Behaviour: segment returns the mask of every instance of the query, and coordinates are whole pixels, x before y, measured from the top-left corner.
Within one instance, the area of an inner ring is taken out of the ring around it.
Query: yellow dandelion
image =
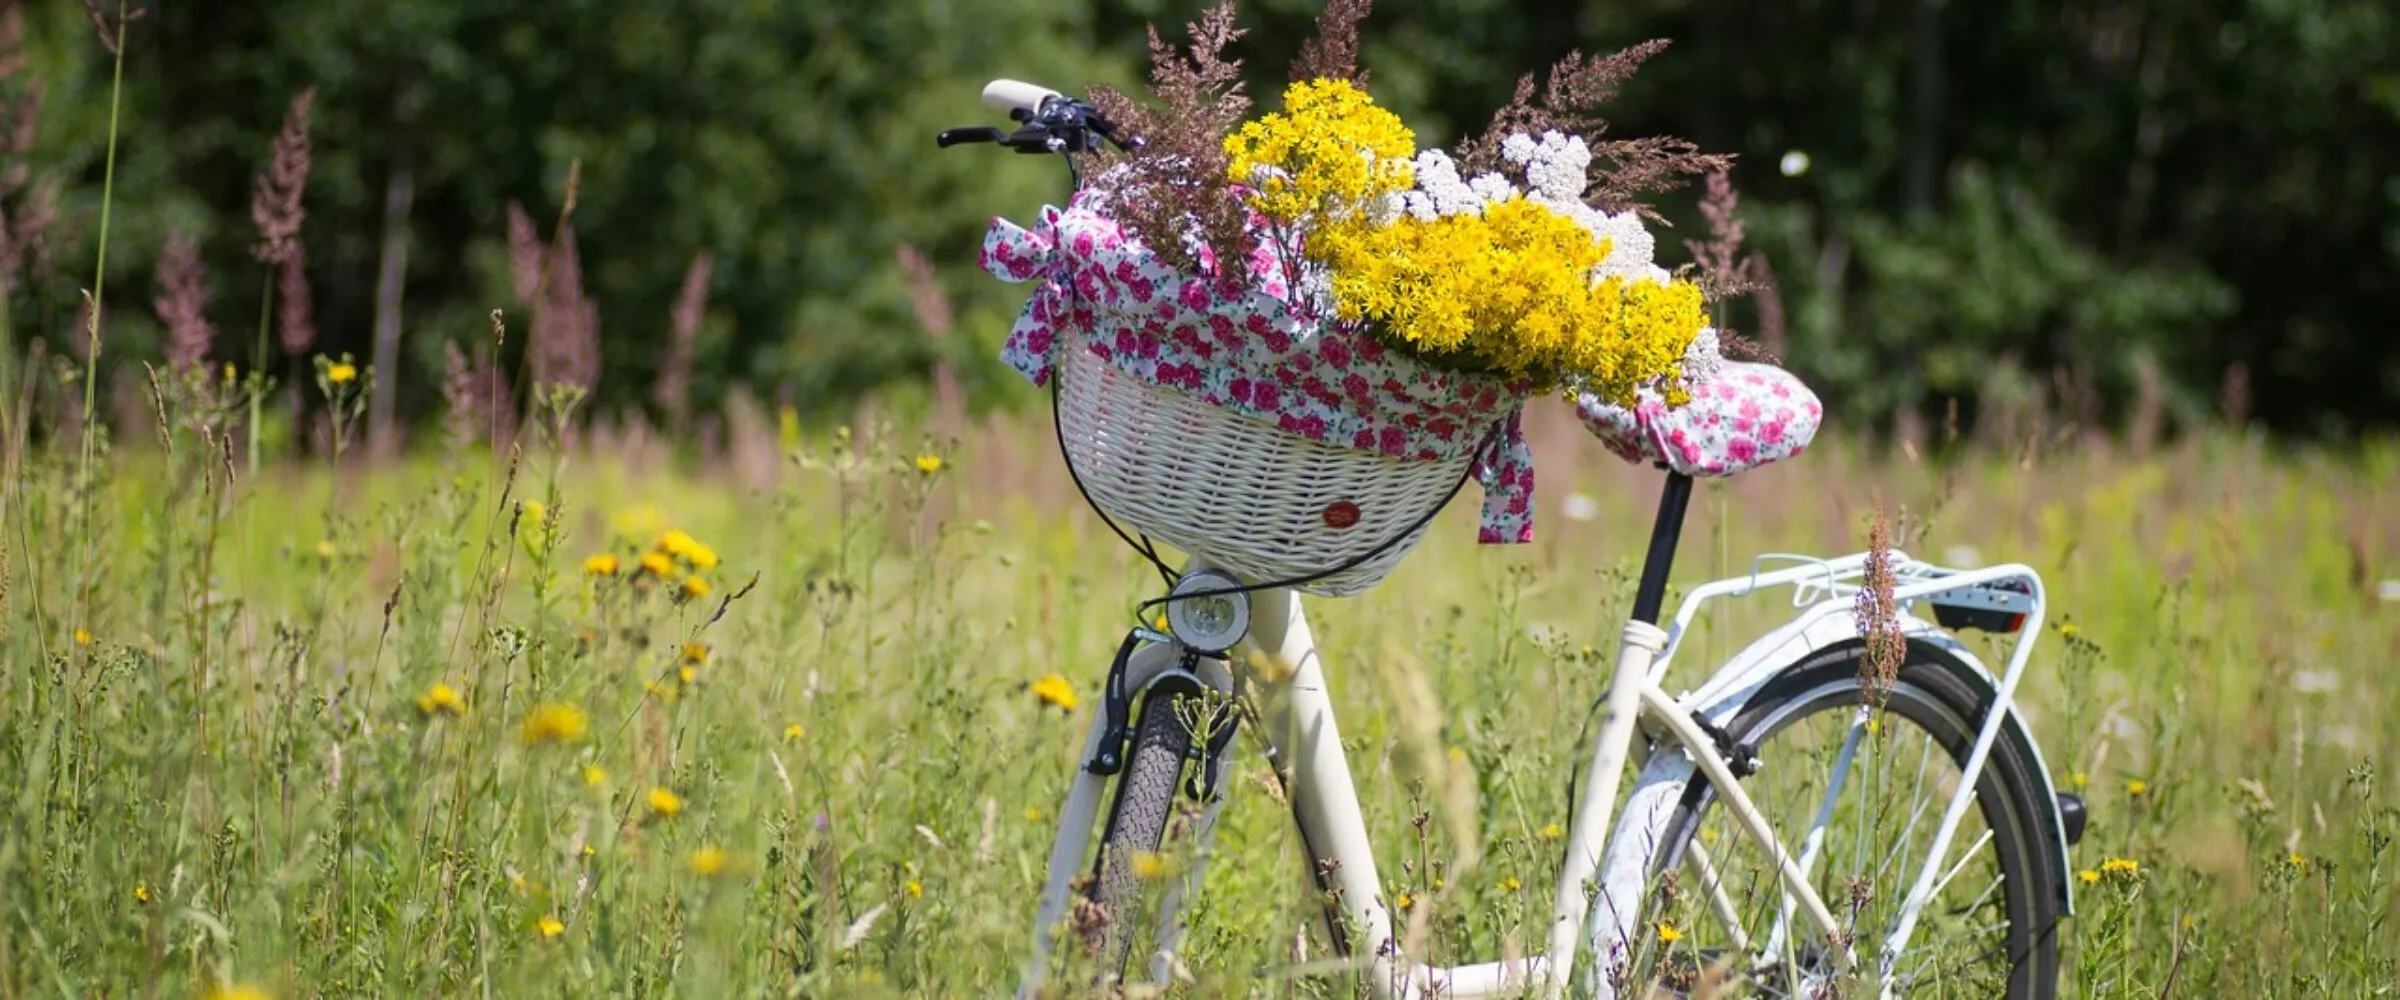
[[[150,891],[145,883],[137,883],[132,892],[133,897],[138,903],[147,904],[151,902],[153,898]]]
[[[2126,858],[2112,858],[2103,862],[2101,870],[2104,874],[2129,876],[2138,873],[2140,867],[2137,861]]]
[[[416,699],[416,706],[421,714],[429,716],[439,713],[447,713],[454,716],[464,716],[463,697],[457,689],[446,683],[436,682]]]
[[[1543,839],[1557,839],[1563,836],[1564,831],[1560,824],[1553,822],[1542,828],[1537,834]]]
[[[908,897],[914,899],[923,897],[924,890],[920,880],[912,879],[904,884],[904,890]]]
[[[696,570],[714,569],[718,564],[717,554],[708,546],[700,542],[684,531],[672,530],[664,534],[655,545],[655,550],[681,560]]]
[[[684,800],[674,792],[664,787],[652,787],[647,796],[647,803],[652,813],[660,818],[674,818],[684,809]]]
[[[272,994],[258,986],[246,984],[222,984],[203,994],[203,1000],[272,1000]]]
[[[678,679],[685,687],[695,685],[697,679],[696,668],[689,666],[679,668]]]
[[[2069,775],[2068,784],[2073,788],[2080,790],[2089,787],[2089,777],[2087,773],[2081,770],[2075,770]]]
[[[697,575],[684,578],[681,587],[681,593],[684,599],[689,600],[704,598],[711,592],[712,586],[707,580]]]
[[[546,915],[537,920],[536,929],[542,938],[548,939],[560,936],[566,930],[564,923],[554,915]]]
[[[1150,851],[1140,851],[1133,854],[1129,860],[1132,872],[1139,878],[1147,881],[1160,879],[1175,873],[1176,866],[1172,858],[1162,852]]]
[[[2100,879],[2100,872],[2089,868],[2078,871],[2077,878],[2082,882],[2086,884],[2096,884]]]
[[[710,654],[710,647],[700,643],[686,643],[681,648],[681,660],[688,665],[700,665],[706,662]]]
[[[702,876],[713,876],[726,872],[732,864],[732,856],[721,848],[713,846],[702,846],[691,853],[688,860],[689,865],[693,872]]]
[[[797,722],[786,726],[783,733],[784,740],[788,742],[798,741],[804,738],[806,734],[805,728]]]
[[[326,373],[326,380],[333,385],[344,385],[357,379],[358,371],[354,364],[346,362],[337,362],[328,366]]]
[[[594,845],[586,843],[580,849],[579,853],[582,858],[590,858],[595,856],[597,852]]]
[[[2079,625],[2070,621],[2061,624],[2058,628],[2059,633],[2065,637],[2073,637],[2079,635],[2081,630]]]
[[[945,467],[945,462],[939,455],[928,453],[920,453],[915,457],[914,462],[915,467],[921,474],[930,476],[939,472]]]
[[[1038,702],[1044,705],[1056,707],[1064,713],[1073,713],[1077,704],[1077,694],[1072,684],[1061,675],[1053,673],[1045,676],[1030,685],[1030,689]]]
[[[529,746],[557,742],[561,743],[581,740],[588,728],[588,721],[583,711],[571,705],[550,701],[537,706],[525,717],[522,728],[522,741]]]
[[[680,697],[677,689],[655,680],[646,680],[643,685],[645,694],[649,697],[655,699],[672,701]]]
[[[316,543],[314,550],[317,556],[323,559],[333,559],[337,554],[337,548],[331,540],[325,539]]]
[[[582,778],[585,786],[597,788],[605,785],[609,776],[605,768],[596,764],[586,764],[582,770]]]
[[[1025,820],[1029,822],[1037,822],[1042,819],[1043,814],[1038,808],[1028,807],[1023,812]]]
[[[2309,865],[2309,859],[2303,855],[2293,851],[2287,855],[2287,863],[2297,870],[2305,872]]]
[[[540,525],[546,520],[547,508],[540,500],[526,500],[523,505],[523,512],[526,520],[535,525]]]
[[[1670,922],[1662,921],[1656,924],[1657,936],[1662,943],[1671,944],[1682,939],[1685,935]]]
[[[1499,889],[1504,892],[1514,893],[1522,886],[1518,879],[1514,877],[1509,877],[1501,880],[1498,884]]]
[[[2129,796],[2139,797],[2146,794],[2149,788],[2145,780],[2139,779],[2132,779],[2126,782],[2126,791]]]
[[[620,558],[612,553],[599,553],[587,557],[583,563],[584,572],[588,575],[598,577],[616,576],[620,569]]]
[[[93,641],[92,633],[86,628],[78,627],[73,632],[72,638],[75,645],[83,647],[89,647]]]
[[[649,576],[665,579],[672,579],[677,572],[673,559],[663,552],[652,551],[644,554],[638,559],[638,568]]]
[[[1394,900],[1395,908],[1399,910],[1404,911],[1412,908],[1415,902],[1415,897],[1410,893],[1405,891],[1398,894]]]

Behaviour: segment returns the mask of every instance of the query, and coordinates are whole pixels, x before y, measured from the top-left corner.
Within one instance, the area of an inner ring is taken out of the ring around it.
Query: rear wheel
[[[1118,777],[1114,804],[1102,840],[1090,897],[1102,907],[1103,918],[1099,974],[1104,983],[1121,979],[1134,942],[1144,931],[1144,887],[1158,872],[1158,853],[1170,818],[1192,739],[1181,705],[1185,697],[1179,686],[1155,687],[1145,699],[1125,767]]]
[[[1754,748],[1761,768],[1742,784],[1837,918],[1869,983],[1885,973],[1885,946],[1900,925],[1906,900],[1928,864],[1932,837],[1957,788],[1982,718],[1982,700],[1943,653],[1915,644],[1887,689],[1874,692],[1859,678],[1860,646],[1836,647],[1788,670],[1757,692],[1726,728],[1736,742]],[[1891,958],[1888,973],[1894,995],[2041,999],[2055,996],[2058,972],[2056,876],[2065,863],[2045,833],[2029,764],[2009,740],[1999,740],[1992,752],[1903,953]],[[1709,966],[1724,964],[1764,997],[1815,997],[1858,992],[1836,978],[1833,947],[1784,902],[1773,858],[1746,835],[1706,780],[1690,782],[1663,826],[1648,870],[1659,877],[1644,932],[1659,963],[1639,973],[1688,990]]]

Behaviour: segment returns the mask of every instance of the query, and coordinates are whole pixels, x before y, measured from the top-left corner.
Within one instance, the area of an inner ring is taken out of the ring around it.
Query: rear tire
[[[1140,868],[1143,857],[1155,854],[1161,846],[1190,749],[1191,735],[1179,708],[1184,692],[1179,686],[1153,687],[1143,704],[1125,769],[1118,775],[1114,805],[1102,839],[1090,897],[1102,906],[1105,915],[1098,973],[1103,983],[1121,982],[1134,941],[1148,931],[1140,917],[1146,879]]]

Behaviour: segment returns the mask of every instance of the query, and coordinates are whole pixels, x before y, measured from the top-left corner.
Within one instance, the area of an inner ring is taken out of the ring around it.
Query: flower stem
[[[247,425],[247,471],[252,475],[256,474],[260,458],[260,430],[263,396],[267,390],[265,367],[268,337],[277,275],[273,264],[269,264],[263,284],[260,318],[254,344],[252,375],[253,383],[248,402],[249,410]]]

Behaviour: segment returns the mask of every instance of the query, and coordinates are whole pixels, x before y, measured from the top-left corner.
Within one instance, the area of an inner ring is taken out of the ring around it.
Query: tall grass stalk
[[[119,0],[114,21],[102,28],[114,27],[114,36],[109,45],[114,61],[110,94],[110,109],[94,279],[86,331],[87,343],[78,468],[76,480],[77,502],[81,513],[77,520],[77,545],[80,579],[77,594],[75,627],[79,627],[89,608],[91,593],[91,466],[94,449],[97,368],[101,349],[99,331],[101,323],[113,195],[114,169],[121,117],[123,45],[127,25],[125,0]]]

